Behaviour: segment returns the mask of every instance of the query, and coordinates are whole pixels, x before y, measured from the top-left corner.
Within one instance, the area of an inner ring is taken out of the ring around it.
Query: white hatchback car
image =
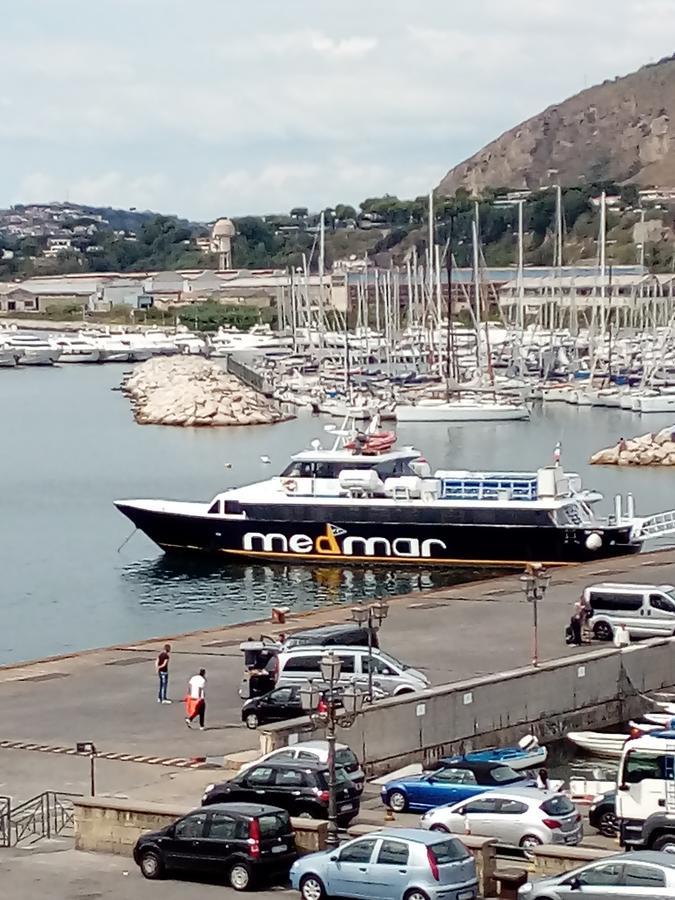
[[[500,842],[528,849],[545,844],[578,845],[583,837],[582,818],[573,803],[563,794],[532,788],[515,788],[490,791],[476,795],[467,800],[434,808],[421,817],[420,823],[423,828],[459,834],[468,833],[495,838]]]
[[[240,766],[239,773],[270,760],[280,761],[287,760],[297,760],[318,761],[325,764],[328,760],[328,743],[325,739],[301,742],[278,749]],[[362,791],[365,783],[365,775],[357,757],[347,745],[336,742],[336,765],[341,767],[346,773],[352,782]]]

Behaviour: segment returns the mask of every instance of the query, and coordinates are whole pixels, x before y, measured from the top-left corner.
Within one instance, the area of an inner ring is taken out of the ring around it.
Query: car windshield
[[[335,755],[336,764],[343,767],[352,766],[358,766],[358,761],[352,750],[348,748],[338,749]]]
[[[335,780],[337,785],[346,783],[351,784],[351,780],[342,768],[336,766],[335,775]],[[317,778],[323,789],[329,790],[329,780],[327,771],[317,772]]]
[[[464,845],[458,840],[452,839],[447,839],[434,844],[429,848],[433,853],[438,864],[441,865],[467,859],[471,855]]]
[[[556,816],[565,816],[574,813],[576,809],[570,799],[562,795],[557,795],[547,800],[541,804],[540,808],[545,814]]]
[[[503,784],[521,780],[521,777],[512,769],[508,766],[498,766],[490,771],[490,776],[495,783]]]
[[[378,654],[379,658],[386,662],[390,665],[404,670],[410,668],[410,667],[402,663],[398,660],[390,655],[380,650]]]
[[[263,815],[259,817],[260,833],[261,838],[270,838],[284,835],[290,833],[290,822],[288,813],[284,811],[280,811],[277,813],[272,813]]]

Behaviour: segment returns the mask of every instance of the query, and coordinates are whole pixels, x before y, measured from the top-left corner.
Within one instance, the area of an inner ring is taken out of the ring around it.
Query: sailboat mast
[[[518,301],[516,323],[518,329],[524,329],[524,233],[523,216],[524,200],[518,200]]]
[[[601,332],[601,340],[604,339],[605,327],[605,309],[606,287],[606,194],[604,190],[601,195],[600,216],[600,277],[601,281],[600,286],[600,296],[601,308],[600,312]]]

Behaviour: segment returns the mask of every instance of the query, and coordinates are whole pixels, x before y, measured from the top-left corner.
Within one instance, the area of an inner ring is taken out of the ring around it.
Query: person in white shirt
[[[188,714],[185,719],[188,728],[192,728],[192,723],[198,716],[199,722],[200,730],[204,730],[206,704],[205,699],[206,669],[200,669],[198,674],[191,677],[188,683],[188,695],[186,698],[186,706]]]
[[[630,634],[624,623],[619,623],[614,630],[613,642],[615,647],[620,648],[627,647],[630,643]]]

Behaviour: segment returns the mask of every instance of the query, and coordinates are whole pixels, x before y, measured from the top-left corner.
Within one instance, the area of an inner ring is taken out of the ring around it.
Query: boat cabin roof
[[[423,454],[418,450],[411,447],[398,450],[391,450],[380,453],[355,453],[351,450],[342,448],[337,450],[328,449],[304,450],[291,456],[292,461],[311,462],[347,462],[368,464],[374,468],[378,463],[399,460],[410,460],[419,458]]]

